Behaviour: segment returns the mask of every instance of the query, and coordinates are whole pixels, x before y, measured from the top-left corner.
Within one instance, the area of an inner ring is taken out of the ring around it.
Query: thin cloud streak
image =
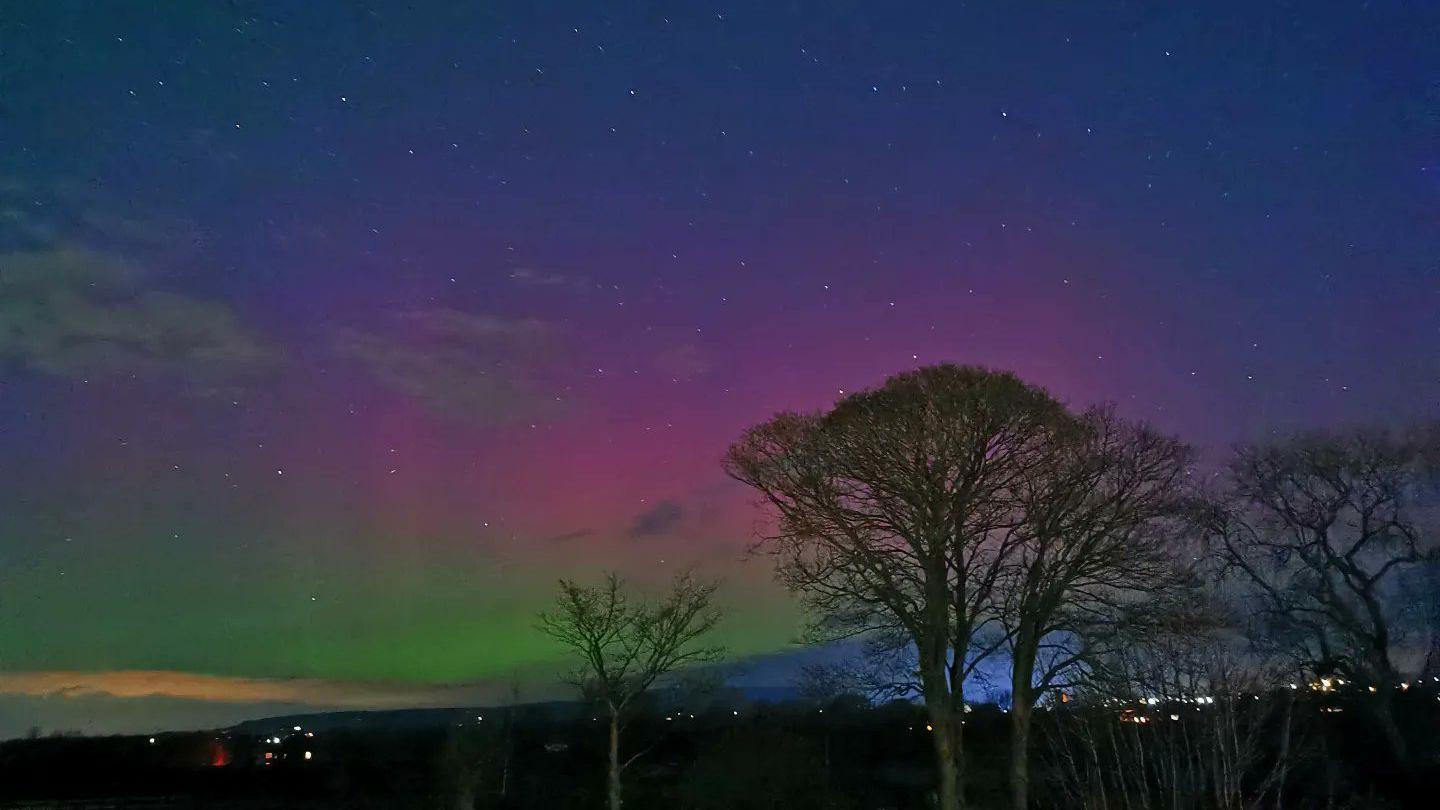
[[[271,704],[293,704],[325,709],[381,709],[443,707],[499,703],[507,701],[509,686],[495,681],[458,684],[419,684],[302,678],[275,679],[212,675],[171,671],[129,670],[108,672],[50,671],[0,673],[0,696],[51,698],[107,697],[127,699],[164,698],[218,703]]]

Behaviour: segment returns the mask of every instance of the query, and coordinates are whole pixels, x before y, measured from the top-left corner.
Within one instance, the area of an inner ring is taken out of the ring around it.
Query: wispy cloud
[[[660,372],[679,379],[689,379],[702,376],[710,370],[710,363],[704,352],[696,344],[682,343],[665,348],[655,358],[655,366]]]
[[[224,727],[243,721],[279,715],[345,710],[372,710],[500,705],[516,701],[515,678],[440,685],[303,678],[251,678],[164,671],[38,671],[0,674],[0,739],[18,737],[34,726],[49,730],[76,730],[87,734],[152,733],[156,731]],[[524,701],[555,699],[570,693],[551,673],[533,672],[523,675],[524,691],[517,699]]]
[[[581,293],[590,289],[590,283],[583,277],[557,272],[522,267],[512,270],[509,276],[512,283],[520,287],[543,288],[576,293]]]
[[[593,535],[594,531],[590,529],[580,529],[554,535],[546,538],[544,542],[554,545],[564,545]]]
[[[233,387],[281,362],[280,349],[245,325],[225,302],[177,290],[168,280],[173,272],[193,265],[204,243],[204,234],[188,221],[130,213],[129,209],[99,198],[93,190],[59,183],[43,186],[0,179],[0,367],[68,377],[113,374],[172,374],[194,383],[194,392]]]
[[[629,537],[637,538],[661,535],[673,530],[682,522],[686,514],[684,507],[676,501],[662,500],[652,507],[638,514],[633,521],[627,533]]]
[[[0,673],[0,695],[39,698],[78,698],[99,696],[124,699],[163,698],[220,703],[291,704],[330,709],[370,709],[455,706],[504,700],[506,686],[491,682],[437,685],[299,678],[295,679],[250,678],[167,671],[130,670],[107,672],[50,671]]]
[[[391,316],[379,330],[339,329],[332,335],[334,352],[363,366],[378,381],[418,401],[439,414],[485,426],[500,426],[548,417],[560,410],[556,395],[547,391],[541,377],[557,353],[558,330],[546,322],[533,319],[507,319],[446,309],[408,311]]]
[[[145,286],[143,269],[117,255],[75,246],[57,246],[41,250],[0,254],[0,361],[43,373],[65,376],[134,372],[165,372],[212,381],[254,373],[273,367],[281,357],[279,350],[240,323],[234,312],[222,303]]]

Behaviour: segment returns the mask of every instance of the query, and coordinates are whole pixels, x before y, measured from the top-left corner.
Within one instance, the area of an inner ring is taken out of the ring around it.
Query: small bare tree
[[[1435,465],[1440,449],[1436,432],[1357,431],[1343,434],[1305,434],[1266,445],[1240,448],[1232,464],[1228,488],[1210,517],[1209,530],[1233,572],[1249,585],[1256,606],[1266,616],[1277,639],[1314,675],[1338,675],[1377,687],[1375,718],[1397,761],[1406,762],[1406,747],[1392,708],[1393,688],[1404,678],[1393,654],[1402,626],[1397,581],[1402,572],[1436,558],[1433,516],[1437,481]]]
[[[717,660],[724,652],[723,647],[704,644],[701,639],[718,624],[721,615],[712,602],[719,583],[698,580],[687,573],[676,577],[667,593],[656,602],[630,595],[622,579],[610,572],[599,586],[586,587],[568,580],[560,580],[560,593],[554,609],[540,615],[540,629],[569,649],[580,661],[570,679],[585,697],[603,706],[609,722],[607,792],[609,810],[621,810],[621,775],[646,749],[620,760],[620,738],[627,710],[661,678],[691,665]]]
[[[1121,629],[1125,642],[1100,655],[1079,691],[1064,709],[1048,713],[1042,721],[1041,771],[1053,805],[1080,808],[1169,808],[1173,810],[1254,810],[1289,807],[1282,792],[1294,751],[1293,690],[1272,688],[1283,672],[1278,661],[1257,658],[1243,639],[1242,624],[1210,596],[1195,591],[1194,597],[1166,606],[1144,626]]]

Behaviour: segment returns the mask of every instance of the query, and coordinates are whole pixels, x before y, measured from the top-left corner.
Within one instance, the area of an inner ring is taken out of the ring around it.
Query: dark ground
[[[416,808],[601,808],[604,723],[578,704],[545,704],[525,707],[327,715],[252,722],[223,731],[164,734],[154,737],[44,737],[0,743],[0,808],[382,808],[389,810]],[[820,808],[926,808],[932,779],[926,723],[920,708],[903,702],[873,708],[855,699],[829,703],[731,704],[720,702],[692,711],[658,709],[635,719],[626,733],[629,750],[653,746],[626,774],[626,809],[765,810]],[[1374,759],[1376,744],[1357,714],[1321,713],[1319,701],[1297,704],[1321,725],[1328,746],[1295,769],[1287,807],[1433,807],[1435,742],[1440,733],[1438,696],[1415,694],[1406,718],[1427,762],[1404,788]],[[1007,717],[995,707],[978,707],[967,718],[968,792],[972,807],[1003,807]],[[1046,801],[1041,772],[1037,800]],[[1321,782],[1330,786],[1328,796],[1316,792]]]

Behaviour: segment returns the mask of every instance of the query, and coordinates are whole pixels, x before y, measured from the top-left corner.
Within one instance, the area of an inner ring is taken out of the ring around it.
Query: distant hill
[[[494,715],[509,708],[522,708],[529,712],[545,714],[559,719],[577,716],[585,711],[585,704],[575,701],[554,701],[550,702],[519,704],[513,707],[497,706],[343,711],[286,715],[243,721],[227,730],[238,734],[263,736],[293,731],[296,726],[308,731],[363,730],[389,729],[394,730],[414,730],[472,723],[489,714]]]
[[[249,736],[266,736],[291,732],[298,726],[307,731],[364,730],[418,730],[473,723],[488,715],[495,716],[508,709],[522,709],[532,717],[538,715],[557,720],[568,720],[590,711],[588,705],[580,701],[549,701],[514,705],[380,710],[357,710],[283,715],[244,721],[226,729],[232,733]],[[783,686],[755,686],[739,688],[727,688],[700,700],[706,706],[738,707],[755,703],[777,703],[800,700],[802,695],[795,688]],[[682,700],[681,694],[655,693],[662,706]]]

